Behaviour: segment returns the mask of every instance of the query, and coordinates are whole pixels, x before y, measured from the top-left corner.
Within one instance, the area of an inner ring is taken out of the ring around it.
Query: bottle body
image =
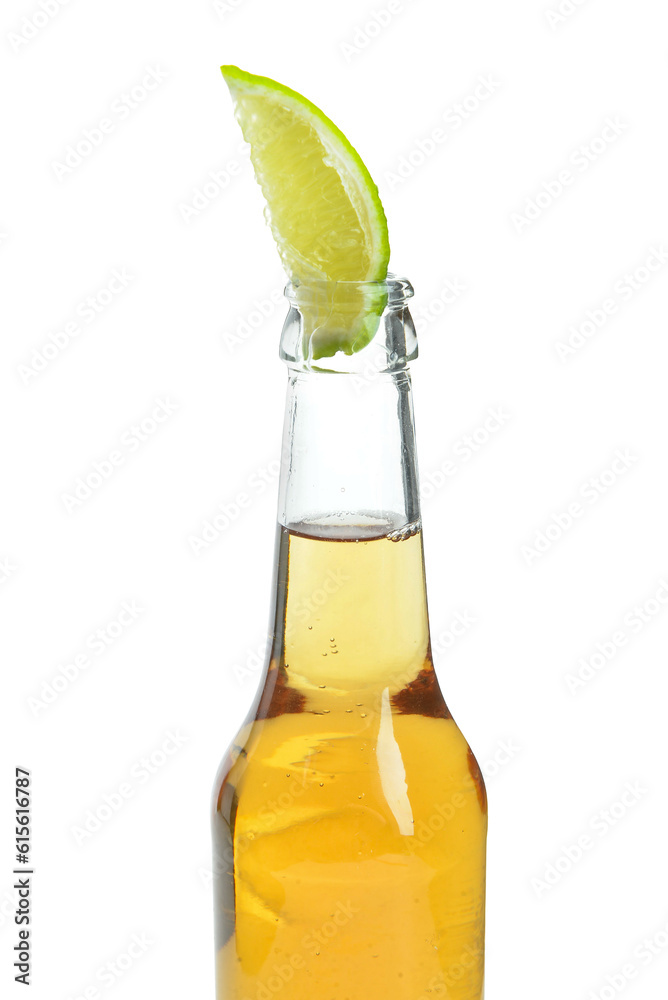
[[[487,815],[484,785],[475,759],[445,705],[431,660],[422,545],[414,468],[402,468],[383,485],[361,486],[375,506],[316,513],[304,457],[283,485],[276,549],[276,602],[271,653],[257,702],[216,778],[213,814],[217,992],[218,1000],[270,1000],[276,993],[288,1000],[368,1000],[372,997],[412,1000],[441,996],[456,1000],[481,1000],[483,988],[485,842]],[[399,403],[388,408],[400,425],[406,373],[382,373]],[[345,468],[335,471],[331,489],[344,494],[360,479],[359,466],[347,479]],[[415,465],[405,440],[413,425],[397,432],[402,464]],[[299,439],[297,408],[289,400],[287,425],[290,436]],[[379,491],[389,498],[400,481],[405,499],[378,506]],[[301,511],[301,520],[290,520],[289,512]]]

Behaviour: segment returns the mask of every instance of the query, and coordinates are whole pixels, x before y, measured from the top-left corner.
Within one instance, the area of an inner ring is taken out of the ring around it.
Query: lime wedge
[[[254,170],[267,204],[266,215],[288,276],[296,287],[297,298],[304,320],[305,355],[311,358],[331,356],[339,350],[349,355],[365,346],[375,333],[386,298],[383,285],[356,287],[359,282],[383,282],[387,275],[389,252],[387,223],[376,185],[355,149],[329,118],[305,97],[271,79],[247,73],[234,66],[222,66],[222,73],[231,93],[245,140],[250,144]]]

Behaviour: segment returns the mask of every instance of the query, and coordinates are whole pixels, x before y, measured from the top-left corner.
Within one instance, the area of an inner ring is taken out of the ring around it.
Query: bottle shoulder
[[[425,680],[416,678],[417,686],[410,694],[394,701],[341,703],[337,710],[288,712],[257,717],[244,726],[219,768],[214,791],[214,811],[228,822],[234,817],[240,796],[248,813],[276,821],[282,812],[318,809],[323,805],[357,809],[361,806],[382,812],[395,795],[412,802],[413,818],[431,814],[436,805],[475,803],[474,810],[486,815],[487,803],[484,781],[477,761],[441,697],[437,697]],[[425,712],[407,711],[410,702],[413,708],[420,705]]]

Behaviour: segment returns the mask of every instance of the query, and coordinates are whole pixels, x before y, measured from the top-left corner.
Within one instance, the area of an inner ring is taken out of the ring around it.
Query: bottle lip
[[[356,291],[371,292],[381,292],[387,296],[386,305],[397,308],[414,296],[414,289],[408,279],[388,272],[387,278],[383,280],[369,281],[334,280],[323,278],[312,278],[302,281],[290,281],[285,285],[284,294],[290,304],[303,304],[311,298],[321,298],[326,289],[330,291],[334,288],[344,293],[350,292],[353,297]]]

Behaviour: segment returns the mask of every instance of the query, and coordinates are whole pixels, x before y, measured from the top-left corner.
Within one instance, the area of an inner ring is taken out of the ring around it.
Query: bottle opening
[[[383,297],[387,306],[400,307],[414,296],[414,290],[408,279],[389,273],[385,280],[375,281],[357,281],[316,278],[300,281],[299,280],[288,282],[284,290],[285,296],[291,305],[299,307],[305,304],[334,298],[342,302],[358,302],[360,298],[373,301]]]
[[[390,274],[387,279],[380,281],[335,281],[315,278],[302,282],[289,282],[285,289],[290,308],[281,339],[281,357],[301,370],[355,373],[367,371],[385,372],[396,371],[417,356],[417,338],[407,305],[414,292],[409,280]]]

